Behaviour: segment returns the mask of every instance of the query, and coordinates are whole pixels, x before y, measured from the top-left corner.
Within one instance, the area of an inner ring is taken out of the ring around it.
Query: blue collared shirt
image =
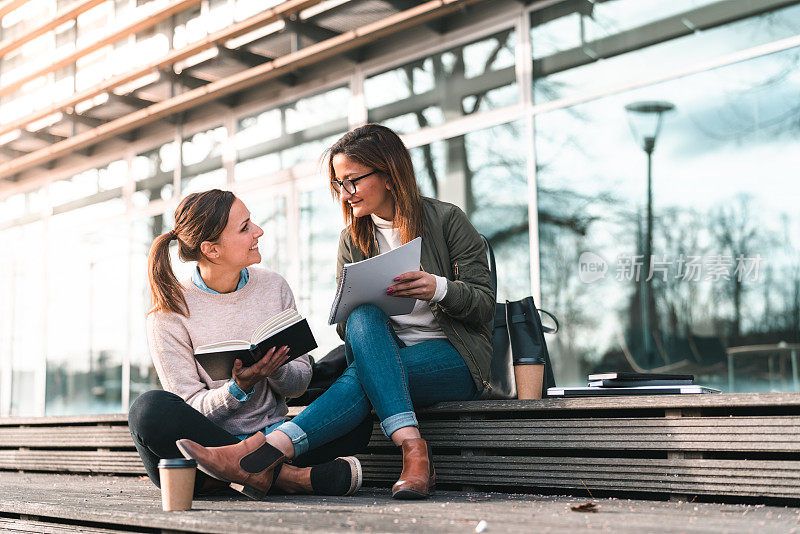
[[[193,270],[191,279],[194,285],[205,292],[213,294],[218,294],[220,293],[208,287],[203,280],[200,274],[199,266],[195,264],[195,269]],[[235,291],[242,289],[245,286],[249,279],[248,269],[244,268],[240,272],[239,281]]]
[[[254,391],[255,388],[249,392],[244,392],[238,385],[232,377],[228,385],[229,391],[232,396],[241,402],[248,400]],[[191,279],[194,285],[205,292],[212,294],[218,294],[220,293],[208,287],[203,280],[200,274],[199,266],[195,265],[195,269],[193,270]],[[249,274],[246,268],[243,268],[240,272],[239,282],[235,291],[242,289],[245,286],[249,279]]]

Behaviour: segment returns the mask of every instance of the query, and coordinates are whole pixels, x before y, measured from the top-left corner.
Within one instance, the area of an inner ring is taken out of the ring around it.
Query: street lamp
[[[645,274],[641,278],[641,297],[643,340],[644,352],[650,354],[651,340],[650,332],[651,314],[655,309],[651,305],[650,292],[646,280],[651,270],[653,225],[652,192],[652,155],[655,147],[655,143],[661,127],[664,114],[673,110],[675,106],[671,103],[663,101],[642,101],[629,104],[625,106],[631,131],[635,139],[640,145],[647,155],[647,221],[645,247]]]

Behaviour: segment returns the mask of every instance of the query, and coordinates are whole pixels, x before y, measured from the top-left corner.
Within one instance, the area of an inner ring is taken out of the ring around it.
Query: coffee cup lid
[[[171,459],[161,459],[158,464],[158,468],[189,468],[196,467],[196,461],[191,459],[179,458],[173,458]]]

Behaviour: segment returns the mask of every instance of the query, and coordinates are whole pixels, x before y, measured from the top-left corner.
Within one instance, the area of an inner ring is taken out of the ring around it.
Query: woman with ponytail
[[[293,294],[286,281],[277,273],[254,266],[261,261],[257,242],[264,232],[251,219],[245,204],[229,191],[212,190],[188,195],[175,210],[175,229],[154,239],[148,259],[148,271],[153,304],[147,323],[149,347],[163,390],[149,391],[137,398],[129,412],[129,425],[134,442],[151,480],[160,487],[157,464],[160,459],[181,457],[175,441],[186,438],[209,447],[232,445],[252,436],[263,437],[288,419],[285,398],[299,396],[304,392],[311,378],[311,364],[307,354],[285,364],[288,347],[272,348],[259,362],[245,369],[236,359],[230,380],[213,380],[194,359],[194,347],[230,339],[247,339],[255,328],[269,318],[295,305]],[[371,421],[366,416],[355,431],[332,441],[316,453],[300,456],[293,463],[274,470],[255,497],[263,497],[273,485],[286,493],[353,494],[361,485],[361,467],[354,457],[338,457],[359,452],[369,440]],[[169,248],[173,242],[177,243],[180,260],[196,262],[191,279],[181,283],[172,271]],[[216,491],[233,481],[220,482],[199,472],[195,485],[196,494]]]

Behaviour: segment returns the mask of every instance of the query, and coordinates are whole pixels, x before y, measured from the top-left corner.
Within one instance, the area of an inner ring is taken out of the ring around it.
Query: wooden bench
[[[537,401],[486,401],[443,403],[419,412],[421,431],[433,447],[439,483],[444,488],[579,494],[688,498],[695,496],[719,500],[800,499],[800,394],[748,394],[565,399],[548,399]],[[139,475],[145,474],[128,432],[125,415],[0,419],[0,470]],[[387,485],[396,480],[401,468],[400,454],[375,426],[368,453],[361,456],[367,484]]]

